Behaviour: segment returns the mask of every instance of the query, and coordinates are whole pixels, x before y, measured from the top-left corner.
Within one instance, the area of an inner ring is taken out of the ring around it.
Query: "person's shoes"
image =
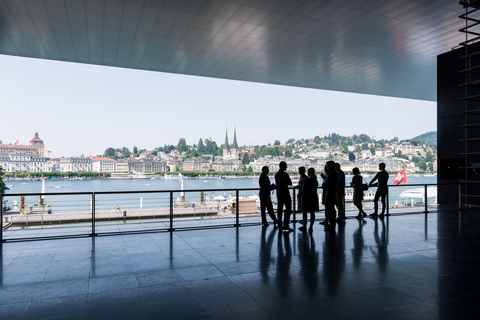
[[[267,227],[270,225],[267,223],[262,223],[263,227]]]
[[[368,214],[364,211],[362,211],[363,218],[365,218],[367,215]]]
[[[306,231],[306,227],[304,226],[300,227],[297,229],[302,232],[305,232]]]
[[[326,225],[328,223],[327,220],[322,220],[324,221],[319,222],[319,224],[324,225]]]
[[[274,223],[274,228],[278,227],[278,225],[279,225],[277,220],[276,220],[272,223]]]
[[[380,219],[384,219],[385,216],[384,213],[381,213],[379,216]]]
[[[313,232],[313,227],[310,227],[308,230],[308,231],[311,235]]]
[[[356,219],[361,220],[363,219],[363,217],[361,213],[360,213],[356,216],[355,217]]]
[[[371,213],[369,217],[373,219],[377,219],[378,218],[378,214],[377,213],[373,213],[372,215]]]

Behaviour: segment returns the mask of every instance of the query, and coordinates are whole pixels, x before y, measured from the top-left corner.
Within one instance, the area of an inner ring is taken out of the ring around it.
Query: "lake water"
[[[51,204],[52,213],[81,212],[87,212],[91,210],[91,195],[65,195],[65,193],[76,192],[107,192],[176,190],[173,196],[175,201],[180,201],[182,196],[181,191],[181,180],[149,179],[135,179],[127,180],[105,179],[97,180],[47,180],[45,186],[45,193],[58,193],[58,195],[47,195],[44,199],[44,204]],[[258,188],[258,177],[251,178],[203,179],[183,179],[183,190],[198,190],[197,192],[185,192],[185,201],[200,202],[202,195],[200,190],[210,190],[203,192],[203,199],[210,202],[221,197],[227,198],[235,196],[235,192],[224,189]],[[170,193],[135,193],[133,194],[118,194],[96,195],[95,203],[98,211],[113,211],[118,204],[122,210],[157,208],[168,208]],[[20,203],[20,195],[10,196],[8,194],[17,194],[38,193],[42,192],[42,181],[5,181],[10,188],[4,198],[8,200],[7,206],[13,206],[14,202]],[[402,185],[401,187],[390,188],[390,206],[396,203],[409,203],[422,201],[420,199],[409,199],[401,198],[400,194],[407,189],[422,188],[418,186]],[[408,184],[436,184],[437,177],[408,176]],[[27,196],[25,201],[29,208],[39,203],[39,195],[35,196]],[[436,192],[433,187],[429,187],[429,202],[435,202]],[[241,191],[240,196],[246,197],[254,195],[255,191]],[[351,176],[347,176],[347,185],[351,180]],[[365,178],[369,182],[374,176],[370,176]],[[391,174],[389,182],[393,179],[394,174]],[[271,199],[276,199],[274,194]]]

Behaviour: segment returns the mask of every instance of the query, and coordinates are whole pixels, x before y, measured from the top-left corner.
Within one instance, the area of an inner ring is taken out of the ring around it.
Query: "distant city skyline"
[[[334,132],[344,136],[363,133],[378,139],[407,139],[431,131],[436,131],[436,102],[405,99],[246,82],[72,63],[0,55],[2,110],[0,137],[3,143],[13,143],[28,144],[36,131],[45,144],[45,148],[51,151],[51,157],[90,155],[103,154],[106,148],[135,147],[148,150],[168,144],[176,145],[180,138],[185,138],[188,145],[198,144],[199,139],[212,138],[219,146],[224,142],[226,129],[231,140],[236,126],[238,145],[264,145],[279,140],[283,143],[290,138],[299,139],[327,135]]]

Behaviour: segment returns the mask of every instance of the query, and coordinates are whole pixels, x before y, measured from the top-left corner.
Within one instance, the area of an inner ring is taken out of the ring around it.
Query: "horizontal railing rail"
[[[0,196],[1,201],[0,216],[2,223],[1,242],[28,240],[104,235],[109,234],[172,231],[177,229],[206,228],[260,224],[258,203],[259,199],[256,193],[261,189],[253,188],[214,188],[163,190],[136,190],[114,191],[22,193],[7,193]],[[387,215],[391,208],[424,207],[424,213],[428,213],[428,207],[434,205],[428,195],[428,187],[439,185],[432,183],[426,184],[414,184],[390,185],[387,200]],[[20,214],[20,205],[16,203],[14,214],[4,211],[3,200],[16,198],[23,197],[31,203],[32,197],[57,199],[58,206],[49,204],[31,204]],[[394,197],[396,203],[400,197],[393,190],[424,187],[424,198],[415,197],[420,201],[403,202],[390,206],[390,198]],[[296,222],[298,187],[291,187],[292,196],[292,221]],[[363,203],[371,203],[374,199],[365,199]],[[353,189],[348,184],[346,190]],[[216,198],[214,194],[223,193]],[[350,211],[355,210],[352,204]],[[230,196],[227,202],[227,192]],[[352,199],[345,203],[352,203]],[[407,212],[419,213],[411,210]],[[373,185],[372,190],[377,189]],[[273,195],[272,200],[276,200]]]

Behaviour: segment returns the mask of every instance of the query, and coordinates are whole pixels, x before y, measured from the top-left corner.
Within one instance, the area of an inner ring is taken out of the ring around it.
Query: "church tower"
[[[239,152],[238,143],[237,145],[236,130],[236,126],[234,129],[234,138],[232,148],[230,150],[230,159],[238,159]]]
[[[230,154],[230,149],[228,139],[228,133],[226,129],[225,144],[224,142],[223,153],[223,159],[225,160],[229,158]]]
[[[228,140],[228,134],[226,130],[226,132],[225,141],[223,151],[223,159],[226,160],[238,160],[239,156],[239,150],[236,135],[236,127],[234,130],[234,134],[233,143],[231,149]]]

